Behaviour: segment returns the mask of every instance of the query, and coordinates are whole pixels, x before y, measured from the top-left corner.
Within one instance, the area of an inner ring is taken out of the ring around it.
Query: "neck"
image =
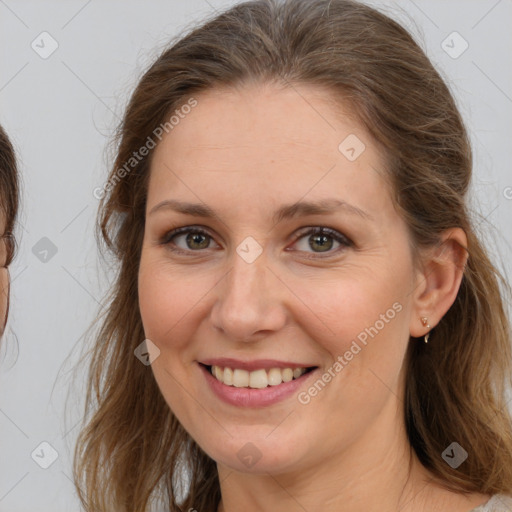
[[[270,510],[340,512],[338,511],[365,512],[376,509],[382,512],[406,512],[419,511],[433,479],[419,462],[408,442],[403,421],[389,421],[391,415],[402,416],[397,401],[391,401],[389,408],[347,448],[315,462],[313,457],[294,470],[277,474],[240,473],[218,464],[222,501],[219,512],[233,512],[240,510],[247,512]],[[426,506],[425,510],[434,510]]]

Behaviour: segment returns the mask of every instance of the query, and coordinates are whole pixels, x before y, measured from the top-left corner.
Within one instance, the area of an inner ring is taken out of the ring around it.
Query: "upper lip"
[[[222,368],[241,369],[252,371],[260,369],[283,368],[309,368],[315,366],[315,365],[294,362],[290,362],[267,359],[260,359],[248,361],[244,361],[231,358],[213,358],[199,361],[202,364],[208,366],[217,366]]]

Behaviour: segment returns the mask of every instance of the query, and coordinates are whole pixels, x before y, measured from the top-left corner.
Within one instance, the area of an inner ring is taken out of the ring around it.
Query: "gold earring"
[[[422,317],[421,319],[423,326],[424,326],[428,329],[432,328],[431,327],[428,323],[428,318],[426,317]],[[424,337],[424,342],[427,344],[430,336],[430,330]]]

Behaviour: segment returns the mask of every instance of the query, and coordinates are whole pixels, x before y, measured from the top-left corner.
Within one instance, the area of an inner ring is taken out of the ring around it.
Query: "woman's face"
[[[191,436],[216,462],[242,472],[281,472],[310,467],[340,453],[392,439],[403,416],[399,396],[402,388],[402,366],[413,319],[417,323],[412,294],[416,281],[406,225],[393,206],[388,187],[383,179],[384,163],[375,144],[359,123],[335,110],[325,91],[304,85],[282,90],[272,86],[247,86],[237,91],[212,90],[196,97],[199,104],[164,137],[153,155],[147,201],[146,226],[139,272],[139,300],[145,335],[160,351],[151,367],[166,402]],[[195,204],[180,213],[178,204]]]

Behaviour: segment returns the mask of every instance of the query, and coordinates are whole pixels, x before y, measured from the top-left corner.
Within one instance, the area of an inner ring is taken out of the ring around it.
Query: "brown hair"
[[[146,511],[154,495],[161,492],[173,511],[193,507],[204,512],[215,511],[221,495],[215,462],[196,445],[165,403],[151,371],[132,355],[144,337],[138,305],[137,278],[145,220],[145,205],[151,156],[142,159],[120,180],[119,170],[162,122],[193,95],[215,87],[235,87],[246,83],[309,84],[329,89],[333,101],[349,102],[369,132],[384,147],[394,199],[409,227],[412,245],[417,249],[438,244],[443,230],[460,226],[467,234],[469,258],[456,301],[437,326],[429,344],[409,343],[404,414],[410,443],[424,466],[456,492],[505,493],[512,492],[512,425],[503,392],[511,372],[510,330],[499,286],[502,279],[479,241],[465,201],[473,167],[468,135],[449,89],[422,50],[399,24],[372,8],[350,0],[257,0],[238,4],[177,40],[145,73],[132,96],[118,133],[117,157],[109,179],[112,185],[101,205],[99,220],[100,234],[120,266],[93,353],[87,399],[87,413],[92,415],[79,437],[75,457],[75,476],[80,497],[87,511]],[[470,457],[455,471],[441,457],[441,453],[454,440],[470,451]],[[182,492],[179,479],[187,466],[191,484]]]
[[[2,238],[1,243],[5,243],[7,256],[5,266],[8,267],[14,257],[15,251],[15,241],[13,231],[18,211],[19,201],[19,191],[18,174],[14,149],[7,135],[0,125],[0,209],[4,217],[5,222],[5,226],[3,230],[0,234]],[[7,321],[9,310],[9,288],[7,291],[7,308],[5,317],[2,321],[0,330],[2,331]]]

